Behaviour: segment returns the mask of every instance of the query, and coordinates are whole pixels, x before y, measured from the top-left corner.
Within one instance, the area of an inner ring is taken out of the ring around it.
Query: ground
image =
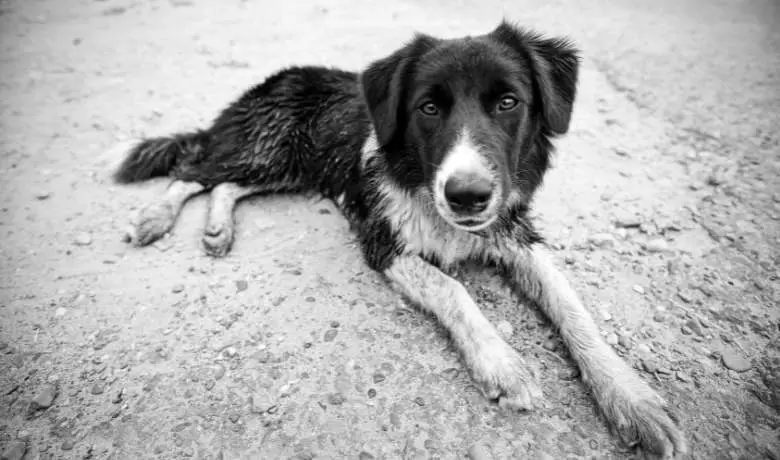
[[[253,198],[237,210],[238,236],[232,255],[217,261],[204,256],[198,240],[205,217],[205,199],[195,199],[183,212],[173,235],[151,248],[127,247],[120,238],[129,213],[162,191],[165,180],[119,188],[108,178],[128,139],[202,126],[243,89],[284,65],[310,63],[358,69],[393,50],[416,29],[447,37],[488,31],[504,16],[552,34],[569,34],[583,49],[582,80],[571,133],[559,142],[555,166],[536,201],[535,212],[561,266],[586,302],[610,344],[672,403],[691,442],[693,459],[780,459],[779,249],[780,225],[780,5],[774,0],[549,1],[342,0],[297,2],[178,0],[1,0],[0,161],[0,252],[0,450],[4,458],[223,459],[290,458],[635,458],[639,455],[612,438],[554,331],[532,306],[518,303],[486,273],[465,273],[465,280],[490,319],[508,336],[511,344],[539,366],[548,407],[528,414],[505,414],[478,393],[439,326],[403,302],[363,265],[353,238],[331,203],[297,197]]]

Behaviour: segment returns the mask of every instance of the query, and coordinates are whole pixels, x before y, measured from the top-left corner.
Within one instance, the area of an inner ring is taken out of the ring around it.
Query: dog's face
[[[383,147],[391,167],[397,168],[408,183],[419,183],[429,188],[438,212],[451,225],[467,231],[477,231],[488,227],[497,219],[511,193],[529,200],[547,166],[546,149],[539,149],[537,143],[567,131],[576,89],[578,58],[575,50],[563,40],[548,40],[503,23],[488,35],[448,40],[419,35],[410,43],[390,56],[371,65],[361,77],[364,96],[371,115],[379,144]]]

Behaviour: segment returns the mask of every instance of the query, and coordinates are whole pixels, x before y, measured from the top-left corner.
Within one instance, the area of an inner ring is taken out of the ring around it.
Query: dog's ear
[[[489,35],[494,39],[508,46],[529,60],[534,74],[534,85],[540,99],[543,124],[550,132],[557,134],[565,134],[568,130],[576,92],[579,63],[579,52],[570,41],[560,38],[546,38],[538,34],[523,30],[504,21]]]
[[[374,125],[379,145],[384,146],[392,139],[398,127],[403,121],[405,115],[402,108],[406,88],[415,63],[423,53],[432,48],[437,40],[433,37],[421,34],[417,34],[412,41],[389,56],[374,62],[367,67],[360,77],[362,92]]]

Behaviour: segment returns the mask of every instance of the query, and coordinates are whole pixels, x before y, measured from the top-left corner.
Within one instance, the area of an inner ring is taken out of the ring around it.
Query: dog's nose
[[[471,174],[470,175],[454,176],[448,179],[445,184],[444,191],[445,197],[453,211],[460,212],[471,212],[475,213],[483,211],[487,206],[492,194],[493,190],[492,184],[490,180],[484,177]]]

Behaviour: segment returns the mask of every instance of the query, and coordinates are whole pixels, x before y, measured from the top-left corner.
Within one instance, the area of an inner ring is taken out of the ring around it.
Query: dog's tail
[[[115,181],[119,183],[128,183],[137,182],[159,176],[166,176],[184,156],[199,156],[207,149],[210,137],[207,131],[196,131],[190,133],[178,134],[167,137],[159,137],[144,139],[133,147],[113,175]]]

